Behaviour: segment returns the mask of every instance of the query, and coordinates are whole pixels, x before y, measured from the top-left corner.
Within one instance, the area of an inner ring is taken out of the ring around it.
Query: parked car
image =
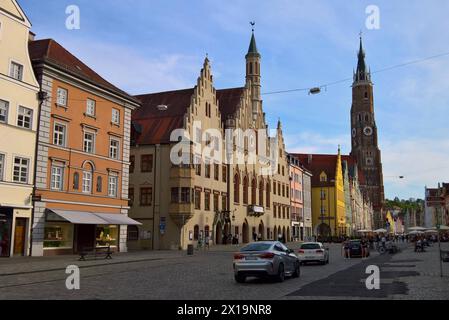
[[[307,243],[303,243],[300,248],[298,252],[298,258],[301,264],[304,264],[308,262],[317,262],[323,265],[329,263],[329,249],[324,247],[322,243],[318,242],[309,242]]]
[[[350,240],[350,242],[349,243],[345,245],[344,250],[345,248],[345,257],[347,258],[351,257],[351,258],[358,257],[362,257],[362,245],[361,240]],[[364,249],[368,252],[366,252],[366,257],[369,257],[370,255],[369,245],[366,245],[368,246]],[[349,250],[349,257],[348,256],[348,248]]]
[[[233,264],[235,280],[239,283],[244,283],[247,277],[274,277],[278,282],[283,282],[286,276],[290,276],[297,279],[300,275],[300,262],[294,251],[286,247],[285,245],[278,241],[263,241],[249,244],[241,249],[238,253],[234,254],[234,260]]]

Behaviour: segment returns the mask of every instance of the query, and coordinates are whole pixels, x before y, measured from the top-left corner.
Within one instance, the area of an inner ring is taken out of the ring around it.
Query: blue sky
[[[301,0],[231,0],[225,1],[145,0],[42,0],[38,1],[18,0],[32,21],[37,38],[54,38],[108,80],[132,94],[193,87],[207,52],[211,60],[216,88],[224,88],[244,85],[244,56],[249,46],[250,32],[249,21],[255,20],[257,45],[262,57],[263,92],[316,86],[350,77],[355,66],[359,31],[363,31],[367,62],[372,71],[449,51],[449,2],[445,0],[369,1]],[[384,167],[386,197],[423,198],[425,185],[436,186],[438,182],[449,181],[449,80],[449,56],[373,75],[375,86],[375,110]],[[335,153],[339,144],[345,154],[350,152],[350,130],[351,82],[328,87],[321,95],[310,96],[303,92],[264,96],[264,106],[271,128],[281,117],[288,150],[294,152]],[[81,13],[81,30],[69,30],[65,29],[66,7],[73,4],[79,6]],[[367,15],[364,11],[368,5],[377,5],[380,10],[380,30],[368,30],[365,26]],[[397,179],[404,174],[405,180]]]

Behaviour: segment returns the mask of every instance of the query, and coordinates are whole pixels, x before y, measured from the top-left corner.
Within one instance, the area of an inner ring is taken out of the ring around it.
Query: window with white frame
[[[61,88],[57,88],[57,105],[66,107],[67,106],[67,102],[68,92],[66,89]]]
[[[19,157],[15,157],[14,160],[13,180],[14,182],[23,183],[27,183],[28,181],[29,160],[29,159]]]
[[[63,189],[63,185],[64,169],[61,165],[56,165],[55,163],[52,167],[51,176],[51,189],[54,190],[59,190],[59,191]]]
[[[8,119],[9,102],[2,100],[0,100],[0,122],[2,122],[7,123]]]
[[[30,129],[32,128],[32,124],[33,110],[22,106],[19,106],[17,122],[17,126],[28,129]]]
[[[4,180],[4,176],[5,160],[5,156],[4,154],[0,154],[0,181],[3,181]]]
[[[54,125],[53,142],[55,145],[60,146],[65,146],[66,144],[66,125],[59,123],[55,123]]]
[[[109,153],[109,157],[113,159],[119,159],[119,148],[120,142],[116,139],[110,139],[110,146]]]
[[[90,153],[94,153],[95,139],[95,135],[94,133],[85,131],[84,134],[84,139],[83,148],[84,152]]]
[[[83,173],[82,190],[83,193],[91,193],[92,191],[92,172],[88,171],[84,171]]]
[[[17,80],[22,81],[23,75],[23,66],[20,64],[15,62],[11,62],[10,68],[10,72],[9,76]]]
[[[87,105],[86,114],[89,116],[95,116],[96,102],[96,101],[91,99],[87,99]]]
[[[115,174],[113,174],[109,176],[108,181],[108,196],[111,197],[117,197],[118,183],[118,176]]]
[[[112,112],[112,123],[117,124],[117,125],[120,124],[120,111],[118,109],[114,109],[113,107]]]

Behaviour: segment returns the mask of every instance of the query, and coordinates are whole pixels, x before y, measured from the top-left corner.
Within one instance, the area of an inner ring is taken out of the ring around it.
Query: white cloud
[[[138,51],[128,47],[110,43],[106,43],[96,42],[94,47],[88,39],[77,40],[73,39],[65,42],[58,39],[59,42],[96,72],[104,78],[121,89],[132,94],[138,94],[194,87],[202,66],[202,58],[178,53],[168,54],[161,56],[155,56],[150,53],[146,56]]]
[[[385,141],[382,152],[383,158],[384,177],[386,188],[386,196],[392,198],[396,196],[406,198],[413,197],[418,198],[423,196],[425,186],[436,186],[438,182],[449,181],[449,164],[448,159],[449,139],[436,141],[431,139],[421,138],[422,139],[394,140]],[[406,177],[402,180],[397,177],[402,176]]]
[[[350,136],[348,135],[329,136],[325,136],[319,133],[315,132],[304,132],[297,134],[285,134],[285,140],[287,151],[291,153],[303,153],[326,154],[336,154],[338,149],[338,145],[341,145],[342,154],[349,153],[350,147]]]

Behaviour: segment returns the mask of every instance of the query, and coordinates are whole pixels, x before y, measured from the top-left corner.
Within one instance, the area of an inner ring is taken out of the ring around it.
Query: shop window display
[[[73,224],[51,223],[46,223],[45,229],[44,248],[49,249],[53,248],[62,249],[69,249],[73,248]]]
[[[115,225],[108,225],[110,226],[104,225],[106,226],[97,226],[96,231],[96,246],[98,247],[107,246],[116,247],[118,243],[118,227]]]

